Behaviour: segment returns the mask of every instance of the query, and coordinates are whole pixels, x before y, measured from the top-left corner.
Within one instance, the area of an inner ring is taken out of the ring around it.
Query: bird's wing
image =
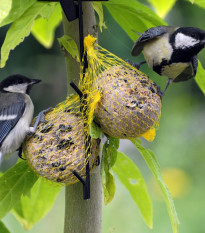
[[[171,29],[171,27],[165,26],[159,26],[157,27],[153,27],[144,32],[138,39],[135,43],[133,47],[131,52],[132,56],[138,56],[141,52],[142,51],[144,46],[146,42],[155,38],[166,33],[167,32]]]
[[[194,56],[190,65],[178,76],[172,81],[175,82],[179,82],[186,81],[192,78],[196,75],[198,64],[198,60],[197,56]]]
[[[4,93],[0,93],[0,102],[1,100],[0,109],[0,147],[6,137],[9,133],[14,127],[17,123],[23,114],[25,109],[26,103],[25,105],[24,96],[21,94],[14,94]]]

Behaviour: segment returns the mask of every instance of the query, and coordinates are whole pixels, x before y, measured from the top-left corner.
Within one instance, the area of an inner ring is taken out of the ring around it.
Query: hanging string
[[[87,131],[85,133],[84,144],[85,142],[85,153],[86,173],[86,178],[85,180],[80,177],[78,173],[75,171],[72,173],[82,182],[83,186],[83,195],[84,199],[89,199],[90,197],[90,175],[89,156],[90,152],[91,154],[90,148],[91,142],[91,138]],[[84,43],[83,24],[83,18],[82,5],[82,1],[80,0],[78,0],[78,6],[79,26],[79,31],[80,51],[80,58],[82,63],[83,61],[83,79],[84,79],[86,68],[88,68],[88,63],[86,53],[84,53]],[[87,100],[86,96],[81,93],[80,97],[81,101],[81,106],[82,104],[81,110],[82,108],[82,114],[84,118],[86,117],[86,113],[87,109],[83,106],[87,106]],[[87,123],[84,122],[84,128],[87,127]]]

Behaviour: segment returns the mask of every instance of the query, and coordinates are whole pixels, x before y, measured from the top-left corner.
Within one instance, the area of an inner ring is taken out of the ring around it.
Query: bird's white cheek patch
[[[11,120],[15,119],[17,116],[18,115],[0,115],[0,121]]]
[[[28,85],[26,84],[16,84],[18,85],[13,85],[2,89],[6,90],[4,91],[19,93],[25,93],[27,89]]]
[[[175,38],[175,48],[178,49],[184,49],[189,47],[193,47],[195,45],[200,42],[200,41],[189,36],[185,35],[182,33],[177,33],[176,37]]]

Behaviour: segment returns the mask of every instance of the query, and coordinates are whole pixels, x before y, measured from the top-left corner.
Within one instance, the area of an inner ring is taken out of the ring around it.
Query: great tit
[[[22,75],[16,74],[10,76],[3,80],[0,84],[0,164],[2,161],[2,159],[7,157],[19,148],[26,136],[26,135],[31,134],[35,132],[35,127],[29,127],[33,117],[34,107],[31,99],[29,95],[31,89],[33,85],[38,83],[42,80],[34,79],[30,79]]]
[[[132,49],[131,54],[134,56],[138,56],[143,50],[146,62],[139,63],[140,65],[147,62],[149,67],[153,69],[157,73],[162,76],[167,76],[168,80],[165,88],[163,92],[161,92],[161,96],[164,95],[166,90],[170,83],[175,82],[179,82],[188,80],[192,78],[196,75],[198,64],[197,54],[205,47],[205,31],[198,28],[188,27],[161,26],[160,26],[149,29],[142,34],[135,43]]]

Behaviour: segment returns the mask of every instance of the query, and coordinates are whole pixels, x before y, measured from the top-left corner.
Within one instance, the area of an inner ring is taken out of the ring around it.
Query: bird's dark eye
[[[191,37],[196,38],[197,37],[195,33],[193,33],[192,32]]]

